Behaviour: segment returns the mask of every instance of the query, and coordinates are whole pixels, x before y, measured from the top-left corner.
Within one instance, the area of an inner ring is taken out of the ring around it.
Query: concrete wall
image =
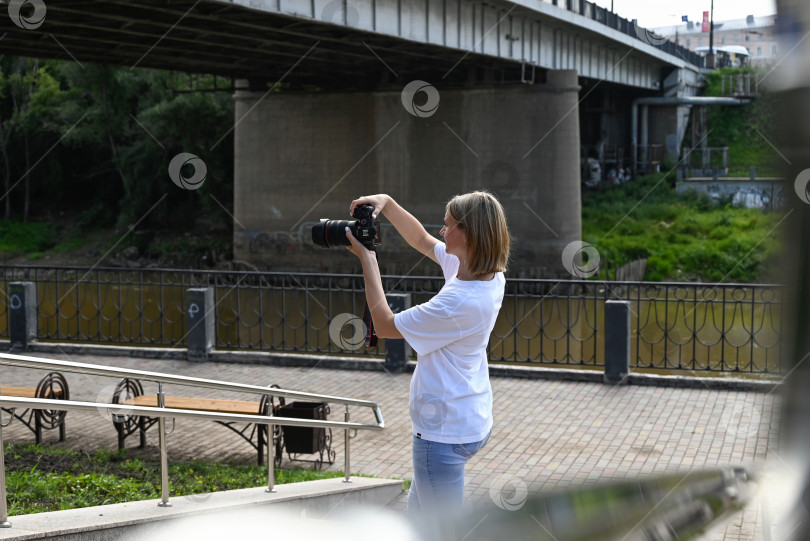
[[[671,167],[679,160],[683,140],[690,115],[691,106],[649,106],[649,144],[664,144],[669,156]]]
[[[446,201],[456,194],[486,187],[496,193],[505,207],[514,246],[512,276],[562,272],[561,255],[564,246],[581,237],[578,98],[576,71],[549,72],[546,84],[464,90],[439,88],[440,102],[434,115],[419,119],[404,108],[400,92],[276,94],[242,91],[236,92],[234,256],[267,269],[321,272],[358,272],[357,259],[341,248],[325,249],[311,244],[311,226],[321,218],[350,219],[348,209],[352,198],[371,193],[388,192],[438,237]],[[383,273],[436,274],[435,264],[420,259],[384,220],[384,245],[378,252]],[[424,94],[416,94],[416,104],[424,103]]]

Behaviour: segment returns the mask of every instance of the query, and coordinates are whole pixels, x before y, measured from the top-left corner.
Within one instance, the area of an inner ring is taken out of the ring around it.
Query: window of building
[[[703,38],[699,38],[698,41],[698,46],[703,46]]]
[[[738,35],[734,35],[733,40],[734,43],[738,43],[739,39]]]
[[[726,43],[726,39],[725,37],[721,37],[721,44],[725,44]]]
[[[757,56],[761,56],[762,54],[762,47],[757,47]]]
[[[763,33],[759,33],[758,36],[758,40],[761,41],[764,39],[764,35]]]
[[[691,41],[692,40],[688,39],[686,41],[686,46],[687,48],[691,47]]]

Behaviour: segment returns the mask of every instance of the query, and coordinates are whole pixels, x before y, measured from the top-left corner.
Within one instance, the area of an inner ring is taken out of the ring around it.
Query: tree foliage
[[[215,78],[155,70],[3,57],[0,61],[0,173],[5,186],[6,218],[27,220],[29,199],[34,218],[51,222],[62,216],[77,216],[79,224],[94,228],[105,226],[186,229],[192,227],[196,216],[203,212],[230,225],[230,218],[216,201],[229,205],[233,183],[232,95],[227,91],[215,91]],[[168,175],[168,164],[180,152],[193,153],[205,162],[208,173],[200,189],[192,191],[175,186]]]

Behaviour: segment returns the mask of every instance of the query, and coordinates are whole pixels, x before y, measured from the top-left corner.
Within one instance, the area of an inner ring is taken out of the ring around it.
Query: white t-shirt
[[[428,301],[395,315],[394,320],[395,326],[418,355],[418,361],[410,384],[410,412],[414,434],[426,440],[454,444],[477,442],[484,438],[492,428],[492,394],[488,373],[487,344],[501,306],[505,287],[505,279],[502,272],[497,272],[491,281],[464,281],[457,278],[459,258],[446,252],[446,244],[439,242],[434,249],[434,253],[442,268],[446,282],[438,294]]]

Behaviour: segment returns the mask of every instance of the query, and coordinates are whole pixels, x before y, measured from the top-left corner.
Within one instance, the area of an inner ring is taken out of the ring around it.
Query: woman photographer
[[[445,283],[440,292],[427,302],[394,315],[387,304],[375,255],[356,240],[348,229],[346,234],[352,244],[347,248],[361,260],[364,276],[367,301],[377,334],[380,338],[404,338],[417,353],[418,361],[410,384],[410,412],[413,428],[413,453],[414,475],[408,498],[409,513],[462,507],[464,494],[464,470],[466,462],[487,443],[492,429],[492,394],[488,373],[487,343],[502,303],[510,242],[503,208],[494,196],[486,192],[477,191],[454,197],[447,203],[441,242],[430,235],[415,218],[385,194],[362,197],[351,202],[350,213],[360,204],[374,206],[374,215],[384,214],[410,246],[442,267]]]

